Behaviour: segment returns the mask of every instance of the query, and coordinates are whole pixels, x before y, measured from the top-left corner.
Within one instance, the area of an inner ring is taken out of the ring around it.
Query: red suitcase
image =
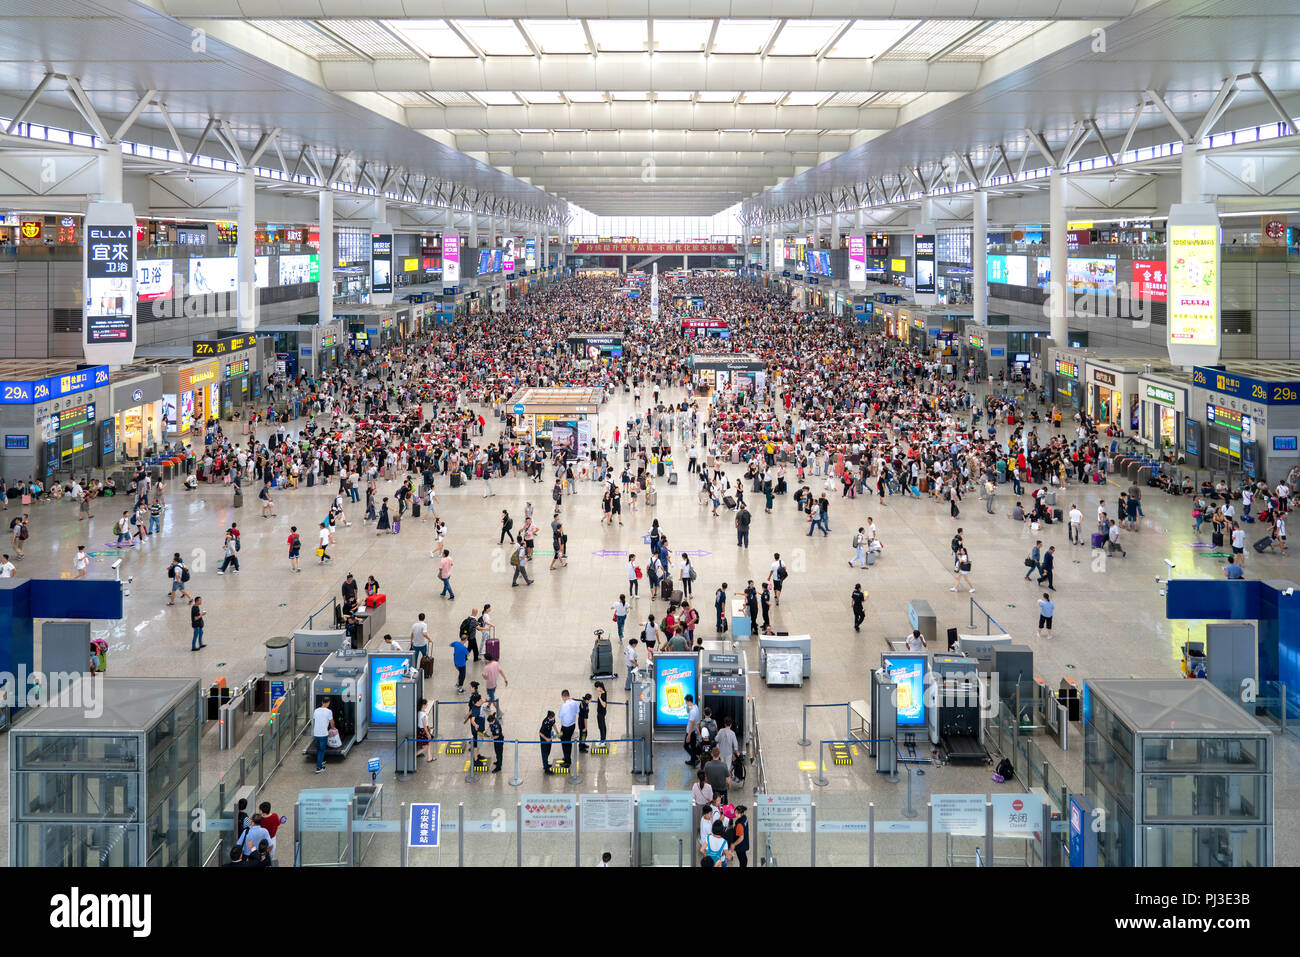
[[[365,606],[368,608],[373,608],[386,603],[386,595],[382,593],[376,593],[365,598]]]

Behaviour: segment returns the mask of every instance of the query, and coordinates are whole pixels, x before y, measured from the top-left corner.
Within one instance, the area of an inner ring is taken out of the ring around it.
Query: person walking
[[[491,773],[500,773],[502,766],[505,740],[501,722],[501,711],[495,704],[489,704],[486,710],[486,727],[487,733],[493,743],[495,762],[491,769]]]
[[[775,604],[779,607],[784,580],[788,577],[788,569],[782,560],[779,553],[774,553],[774,560],[771,566],[766,580],[772,583],[775,599]]]
[[[497,702],[496,695],[498,683],[502,680],[508,688],[509,681],[501,668],[500,664],[492,654],[485,653],[485,663],[482,672],[486,688],[488,701],[493,703]]]
[[[638,668],[638,639],[634,637],[628,640],[624,651],[627,674],[625,686],[625,691],[630,690],[633,677]]]
[[[642,574],[640,568],[636,565],[635,558],[635,554],[629,553],[626,567],[628,586],[628,593],[632,599],[637,599],[639,596],[638,592],[639,580]]]
[[[468,648],[459,635],[449,645],[453,653],[453,664],[457,671],[457,681],[456,694],[463,694],[467,663],[469,654]]]
[[[625,622],[630,610],[627,604],[627,600],[625,594],[620,594],[617,601],[611,606],[613,620],[617,627],[618,636],[622,641],[624,637]]]
[[[425,612],[420,612],[416,621],[411,627],[411,645],[412,659],[417,667],[429,651],[429,638]]]
[[[191,651],[196,651],[206,647],[204,641],[205,613],[202,609],[202,596],[196,596],[193,600],[191,608],[192,644]]]
[[[191,604],[193,599],[183,585],[189,579],[189,573],[182,560],[180,553],[176,552],[173,556],[173,560],[168,570],[171,582],[168,605],[174,605],[177,591]]]
[[[74,569],[76,578],[86,578],[89,562],[89,557],[86,551],[86,545],[79,545],[77,553],[74,558]],[[5,555],[5,562],[8,563],[8,555]]]
[[[1027,569],[1023,580],[1028,581],[1031,575],[1036,571],[1041,572],[1041,552],[1042,540],[1036,540],[1031,550],[1024,563]]]
[[[510,559],[510,563],[514,568],[511,587],[517,587],[521,575],[526,585],[531,586],[534,582],[527,573],[527,568],[529,561],[526,546],[521,543],[516,545]],[[553,567],[555,559],[551,561]]]
[[[849,567],[867,568],[866,546],[867,540],[865,528],[860,526],[854,535],[852,543],[855,550],[854,557],[848,561]]]
[[[1045,554],[1043,554],[1040,566],[1040,576],[1036,582],[1040,586],[1046,581],[1050,590],[1055,591],[1053,574],[1054,570],[1055,546],[1050,546]]]
[[[1042,638],[1044,629],[1046,630],[1048,639],[1052,637],[1052,626],[1054,614],[1054,603],[1047,592],[1043,592],[1042,597],[1038,602],[1039,612],[1038,625],[1036,631],[1036,637]]]
[[[688,714],[688,722],[685,732],[683,746],[688,755],[688,759],[683,763],[694,768],[697,764],[698,738],[701,716],[700,708],[695,704],[693,695],[686,695],[684,701]]]
[[[1080,535],[1081,524],[1083,515],[1077,504],[1072,503],[1068,514],[1069,528],[1068,540],[1075,545],[1081,544]]]
[[[503,509],[501,521],[501,531],[498,543],[500,545],[508,538],[513,544],[516,540],[512,532],[513,526],[513,519],[509,516],[508,511]]]
[[[450,583],[451,575],[454,564],[453,560],[450,556],[449,550],[443,548],[439,565],[438,576],[442,583],[442,590],[439,597],[445,596],[450,600],[454,600],[455,596]]]
[[[727,630],[727,583],[724,581],[715,593],[716,629],[720,634]]]
[[[417,704],[417,757],[422,753],[425,757],[427,763],[433,762],[436,758],[433,747],[433,737],[427,699],[421,697]]]
[[[301,539],[298,533],[296,526],[291,526],[290,533],[287,538],[288,554],[291,570],[294,572],[301,572],[300,561]]]
[[[233,570],[237,573],[240,569],[237,554],[237,541],[234,536],[228,531],[225,537],[223,545],[223,561],[217,573],[219,575],[224,575],[227,568],[233,565]]]
[[[968,588],[970,594],[975,591],[969,576],[972,566],[970,558],[964,546],[957,551],[956,560],[957,564],[956,575],[956,584],[949,590],[954,592],[958,591],[958,587],[964,583]]]
[[[860,628],[865,618],[865,602],[867,594],[862,587],[861,583],[855,584],[851,597],[851,602],[853,614],[855,632],[860,632]]]
[[[690,601],[692,593],[692,585],[696,577],[696,572],[690,560],[688,553],[682,551],[681,556],[682,561],[679,567],[679,572],[683,597],[684,601]]]

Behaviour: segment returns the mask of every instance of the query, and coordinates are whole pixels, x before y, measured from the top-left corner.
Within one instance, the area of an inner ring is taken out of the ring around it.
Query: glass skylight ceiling
[[[828,58],[875,58],[886,52],[903,37],[919,25],[920,20],[858,20],[838,39],[826,54]]]
[[[896,59],[924,60],[938,53],[952,43],[979,26],[984,21],[974,20],[937,20],[926,23],[898,42],[889,52],[889,58]]]
[[[384,20],[386,26],[403,36],[417,48],[432,57],[475,57],[475,52],[442,20]]]
[[[775,56],[809,56],[817,54],[846,25],[844,20],[789,20],[783,27],[770,48],[769,54]]]
[[[639,52],[645,50],[648,39],[647,20],[589,20],[588,25],[598,52]]]

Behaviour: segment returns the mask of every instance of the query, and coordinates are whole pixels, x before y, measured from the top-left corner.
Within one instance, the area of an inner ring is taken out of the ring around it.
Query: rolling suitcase
[[[421,514],[421,503],[417,500],[413,502],[412,509],[412,518],[420,518]]]
[[[1212,535],[1212,545],[1215,547],[1222,547],[1224,543],[1224,538],[1222,533],[1218,532],[1214,532]]]
[[[734,510],[736,507],[736,499],[730,495],[725,495],[723,499],[724,505],[730,510]]]
[[[740,461],[740,451],[739,446],[733,446],[730,452],[730,460],[732,464],[738,464]]]
[[[395,535],[400,533],[401,521],[400,519],[394,519],[391,524],[391,529],[393,534]]]
[[[243,500],[242,492],[236,492],[233,497],[232,508],[242,508]]]
[[[877,552],[872,549],[866,549],[865,554],[867,568],[875,564],[877,560]]]
[[[462,474],[458,470],[450,473],[450,486],[453,488],[459,488],[463,482]]]
[[[1052,511],[1053,519],[1055,522],[1059,522],[1063,520],[1063,510],[1059,508],[1054,508]]]
[[[761,493],[763,490],[761,477],[756,475],[753,479],[751,488],[753,493]]]
[[[670,473],[668,477],[668,485],[677,485],[679,478],[678,474],[675,470],[674,472]]]
[[[501,661],[499,639],[494,635],[485,640],[483,650],[485,655],[490,655],[494,661]]]
[[[423,674],[426,679],[432,679],[434,668],[434,659],[426,654],[420,658],[420,667]]]
[[[1054,508],[1057,504],[1057,492],[1054,490],[1050,490],[1046,493],[1047,501],[1047,505]]]
[[[314,471],[307,471],[307,481],[306,483],[307,487],[314,487],[315,483],[315,475]]]
[[[777,481],[774,490],[774,494],[779,495],[785,495],[787,492],[787,483],[784,477]]]
[[[670,598],[670,602],[679,605],[683,604],[684,600],[684,594],[682,589],[677,589],[672,591]]]
[[[591,679],[614,677],[612,647],[611,640],[602,635],[596,638],[591,654]]]
[[[673,592],[673,584],[672,579],[665,577],[659,581],[660,595],[661,599],[667,601],[672,600]]]
[[[1096,548],[1101,548],[1105,546],[1107,537],[1105,533],[1095,532],[1091,536],[1091,547]]]
[[[1270,533],[1254,543],[1253,547],[1256,552],[1261,554],[1273,544],[1272,534]]]
[[[646,493],[646,505],[652,507],[657,506],[657,491],[653,490],[648,490]]]

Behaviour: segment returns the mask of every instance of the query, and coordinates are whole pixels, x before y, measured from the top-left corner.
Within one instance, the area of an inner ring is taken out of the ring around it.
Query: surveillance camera
[[[1282,591],[1283,596],[1288,597],[1292,597],[1294,593],[1294,588],[1288,587]]]
[[[1167,566],[1172,569],[1176,567],[1176,564],[1172,561],[1166,558],[1164,561]]]

